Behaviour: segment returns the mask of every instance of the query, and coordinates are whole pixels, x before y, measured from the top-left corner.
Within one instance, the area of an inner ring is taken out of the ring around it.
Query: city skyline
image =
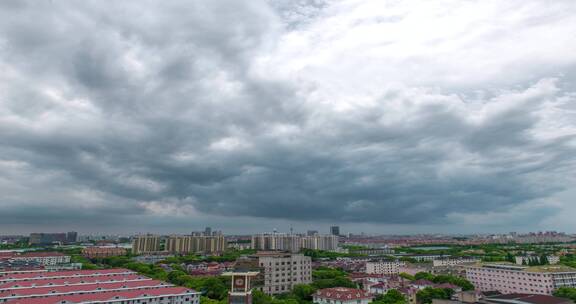
[[[429,233],[492,233],[558,230],[574,233],[573,216],[576,212],[576,1],[566,0],[547,2],[534,0],[486,1],[257,0],[253,1],[192,1],[0,1],[0,231],[4,234],[69,231],[110,233],[119,232],[185,233],[209,227],[229,233],[246,234],[266,231],[315,230],[328,235],[331,226],[339,226],[342,233],[406,234]]]

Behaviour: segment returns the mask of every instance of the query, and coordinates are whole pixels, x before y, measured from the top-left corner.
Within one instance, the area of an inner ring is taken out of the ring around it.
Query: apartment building
[[[505,294],[514,293],[520,293],[541,294],[550,295],[556,289],[563,286],[570,287],[576,287],[576,269],[560,265],[538,266],[528,267],[509,264],[486,264],[482,265],[470,266],[466,268],[466,278],[473,284],[477,290],[484,291],[490,291],[495,290]]]
[[[3,255],[0,260],[9,260],[17,263],[20,262],[27,262],[33,264],[37,264],[41,266],[51,266],[70,263],[71,257],[63,254],[59,252],[25,252],[23,253],[11,253],[8,255]]]
[[[516,264],[521,265],[527,265],[529,264],[531,260],[535,260],[539,262],[541,262],[542,257],[538,256],[516,256],[515,259]],[[559,256],[551,255],[546,257],[548,264],[553,265],[558,264],[560,260]]]
[[[96,303],[135,304],[139,303],[154,304],[199,304],[199,294],[193,290],[184,288],[135,274],[125,269],[110,269],[95,271],[81,271],[35,274],[19,274],[11,280],[0,284],[0,303],[29,304]]]
[[[253,287],[262,291],[267,294],[271,295],[289,292],[297,284],[308,284],[312,282],[312,263],[311,258],[302,254],[298,254],[286,252],[270,251],[261,251],[256,254],[239,258],[236,263],[235,269],[249,270],[261,272],[258,276],[252,280]]]
[[[46,245],[56,243],[66,243],[67,241],[67,234],[65,233],[31,233],[29,236],[29,244],[32,245]]]
[[[132,245],[132,254],[139,254],[156,252],[160,251],[160,237],[155,235],[141,235],[134,237]]]
[[[474,264],[480,262],[480,260],[476,258],[470,257],[462,257],[452,258],[449,257],[445,258],[441,258],[433,259],[433,267],[440,267],[453,266],[465,264]]]
[[[339,240],[338,236],[332,235],[314,235],[306,236],[290,234],[260,234],[252,236],[252,248],[258,250],[278,250],[283,251],[298,252],[302,249],[309,249],[329,251],[334,251],[338,249]]]
[[[87,258],[103,258],[115,256],[121,256],[126,255],[127,251],[125,248],[119,247],[99,247],[93,246],[95,247],[87,247],[82,250],[82,255]]]
[[[374,260],[372,261],[366,262],[366,273],[371,274],[384,274],[391,275],[400,273],[400,268],[406,265],[405,263],[397,260]]]
[[[197,236],[188,235],[184,236],[170,236],[166,241],[166,245],[165,252],[183,254],[192,253],[205,253],[210,254],[224,252],[227,247],[227,243],[223,235],[203,236]]]

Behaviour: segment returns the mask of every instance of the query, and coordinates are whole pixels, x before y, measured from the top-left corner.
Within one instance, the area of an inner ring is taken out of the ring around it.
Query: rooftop
[[[342,287],[338,287],[334,288],[328,288],[319,290],[313,295],[318,297],[336,300],[349,300],[368,299],[372,299],[373,295],[368,292],[361,289],[348,288]]]
[[[115,269],[88,270],[55,271],[55,272],[26,273],[11,274],[6,276],[0,277],[0,282],[4,281],[21,280],[33,280],[49,278],[64,277],[77,277],[96,276],[100,276],[122,274],[135,274],[135,272],[131,270],[120,268]]]
[[[0,283],[0,290],[7,289],[24,288],[37,287],[50,286],[71,285],[88,284],[102,282],[121,282],[141,280],[151,280],[151,279],[141,275],[135,274],[127,274],[125,275],[111,276],[83,277],[61,278],[52,278],[36,280],[24,281],[13,281],[5,283]]]
[[[105,301],[116,299],[128,299],[152,297],[175,295],[195,294],[197,293],[193,290],[181,287],[169,287],[169,288],[123,291],[104,293],[76,295],[68,295],[40,298],[33,298],[15,299],[9,302],[12,304],[44,304],[83,303]]]
[[[508,294],[489,297],[488,301],[492,300],[500,302],[506,302],[510,301],[510,302],[514,301],[514,303],[520,303],[525,302],[523,303],[538,304],[557,304],[571,302],[571,300],[552,296],[545,295],[525,294],[513,293],[515,294]]]
[[[576,272],[576,269],[568,266],[562,265],[542,265],[540,266],[532,266],[527,268],[526,271],[533,272]]]
[[[37,287],[6,290],[0,292],[0,298],[18,297],[38,295],[48,296],[52,294],[88,292],[103,292],[122,289],[138,289],[170,286],[174,286],[157,280],[146,280],[144,281],[118,282],[109,282],[89,284],[65,286],[59,286]]]

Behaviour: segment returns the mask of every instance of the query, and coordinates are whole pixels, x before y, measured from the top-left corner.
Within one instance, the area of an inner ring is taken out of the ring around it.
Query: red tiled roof
[[[108,291],[126,288],[139,288],[147,287],[151,288],[158,287],[172,286],[171,284],[167,284],[157,280],[148,280],[146,281],[116,282],[106,283],[101,283],[66,286],[53,286],[45,287],[27,288],[7,290],[0,292],[0,298],[19,296],[42,295],[48,296],[52,293],[59,293],[88,292]]]
[[[370,286],[370,288],[387,288],[388,286],[388,284],[387,283],[381,282],[382,283],[378,283]]]
[[[0,290],[5,289],[19,288],[40,287],[47,286],[70,285],[86,284],[102,282],[121,282],[137,280],[152,280],[149,278],[141,275],[135,274],[126,274],[128,275],[108,276],[86,277],[79,277],[51,279],[46,279],[26,281],[13,281],[1,284],[0,285]]]
[[[359,289],[348,288],[340,287],[330,288],[322,289],[317,291],[314,296],[327,299],[340,300],[349,300],[368,299],[372,299],[373,295],[366,291]]]
[[[101,301],[107,301],[115,299],[130,299],[146,297],[155,297],[173,295],[183,295],[197,293],[193,290],[182,287],[170,287],[166,288],[143,290],[121,291],[117,292],[76,295],[68,295],[40,298],[35,298],[15,299],[9,302],[12,304],[60,304],[64,301],[70,303],[85,303]]]
[[[0,259],[1,259],[9,258],[15,255],[17,253],[13,252],[0,252]]]
[[[54,277],[67,277],[90,276],[94,276],[109,275],[127,273],[135,273],[134,271],[126,269],[119,268],[117,269],[88,270],[57,271],[53,272],[32,273],[28,273],[12,274],[4,277],[0,277],[0,281],[4,281],[18,279],[29,279],[33,280]]]

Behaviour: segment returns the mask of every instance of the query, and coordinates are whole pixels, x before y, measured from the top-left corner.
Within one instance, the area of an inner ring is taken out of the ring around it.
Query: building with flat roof
[[[55,243],[66,243],[67,241],[67,234],[65,233],[31,233],[29,237],[29,244],[32,245],[47,245]]]
[[[156,252],[160,251],[160,237],[156,235],[141,235],[134,237],[132,245],[132,254],[139,254]]]
[[[576,287],[576,269],[570,267],[559,265],[533,266],[534,267],[520,266],[513,264],[480,264],[466,267],[466,278],[474,285],[477,290],[484,291],[498,291],[504,294],[517,293],[524,293],[550,295],[558,288],[563,287]]]
[[[82,303],[151,304],[199,304],[199,293],[193,290],[181,287],[177,287],[169,283],[151,279],[137,274],[127,269],[108,269],[106,270],[98,270],[34,273],[11,275],[0,278],[4,282],[0,282],[0,303],[29,304],[77,304]]]
[[[208,253],[206,254],[220,253],[225,251],[227,247],[227,243],[223,235],[219,234],[219,235],[208,236],[204,235],[200,236],[194,236],[190,235],[178,236],[177,235],[171,236],[166,240],[165,251],[172,253],[184,254],[193,253]]]
[[[481,261],[477,258],[471,257],[443,257],[441,258],[437,258],[432,260],[433,263],[433,267],[440,267],[453,266],[465,264],[475,264]]]
[[[121,256],[126,255],[127,251],[125,248],[119,247],[102,247],[92,246],[94,247],[89,247],[83,248],[82,253],[83,256],[87,258],[102,258],[116,256]]]
[[[69,264],[72,258],[68,255],[65,255],[59,252],[10,252],[1,256],[0,255],[0,260],[4,261],[21,262],[30,262],[31,264],[36,263],[41,266],[52,266],[64,264]]]
[[[339,236],[340,234],[340,227],[338,226],[331,226],[330,229],[330,234],[335,236]]]
[[[394,275],[400,273],[400,268],[406,264],[402,261],[394,260],[374,260],[372,261],[366,262],[366,273],[371,274],[381,274]]]
[[[314,235],[306,236],[291,234],[282,234],[274,233],[272,234],[263,234],[253,235],[251,240],[252,248],[258,250],[276,250],[283,251],[298,252],[302,249],[308,249],[330,251],[334,251],[338,249],[339,240],[337,236],[331,235]]]
[[[271,295],[285,293],[291,291],[294,285],[301,284],[308,284],[312,282],[312,262],[310,257],[300,254],[286,252],[270,251],[261,251],[256,254],[239,258],[236,263],[235,269],[247,269],[260,272],[258,276],[253,279],[253,287],[260,290],[265,293]]]

